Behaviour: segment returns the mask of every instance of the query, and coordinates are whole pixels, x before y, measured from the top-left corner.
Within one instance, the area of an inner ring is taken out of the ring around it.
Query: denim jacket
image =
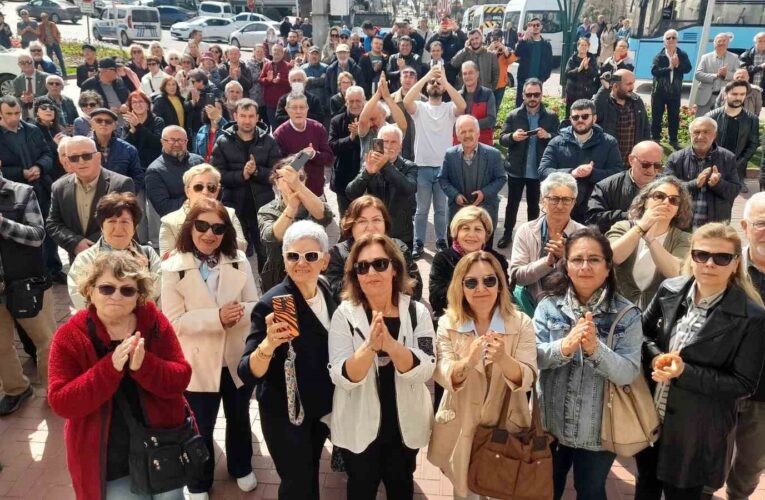
[[[538,387],[544,427],[565,446],[595,451],[601,451],[601,429],[604,387],[606,378],[615,384],[624,385],[631,383],[639,374],[641,356],[642,334],[641,314],[637,308],[627,312],[621,319],[614,332],[613,350],[607,347],[606,343],[611,323],[620,310],[633,304],[616,293],[610,303],[597,308],[593,313],[598,335],[598,347],[594,355],[589,357],[580,352],[575,352],[568,358],[561,353],[562,339],[567,335],[578,319],[563,296],[548,297],[539,302],[534,315],[539,375]]]

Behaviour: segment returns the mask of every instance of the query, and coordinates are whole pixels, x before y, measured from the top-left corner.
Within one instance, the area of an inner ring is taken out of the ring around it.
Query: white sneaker
[[[192,500],[209,500],[209,495],[206,491],[202,493],[189,493],[189,499]]]
[[[244,492],[248,492],[254,490],[257,486],[258,482],[254,472],[250,472],[249,474],[241,478],[238,478],[237,481],[238,487]]]

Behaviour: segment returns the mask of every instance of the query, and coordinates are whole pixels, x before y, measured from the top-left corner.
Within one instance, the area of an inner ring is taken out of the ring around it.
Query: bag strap
[[[612,349],[614,332],[617,325],[626,314],[630,310],[637,306],[630,304],[621,309],[617,314],[615,318],[610,327],[608,336],[606,344],[609,349]]]
[[[414,298],[410,300],[408,307],[408,311],[410,318],[412,329],[413,334],[417,327],[417,316],[415,302]]]

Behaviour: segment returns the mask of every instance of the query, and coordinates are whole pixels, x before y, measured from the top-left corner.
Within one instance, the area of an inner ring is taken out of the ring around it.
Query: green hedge
[[[84,60],[82,56],[82,45],[86,41],[68,40],[64,40],[61,44],[62,51],[67,68],[67,73],[71,75],[76,74],[76,67],[83,64]],[[97,50],[97,58],[108,57],[112,56],[119,57],[125,60],[129,60],[129,53],[125,50],[121,50],[98,43],[93,43]]]

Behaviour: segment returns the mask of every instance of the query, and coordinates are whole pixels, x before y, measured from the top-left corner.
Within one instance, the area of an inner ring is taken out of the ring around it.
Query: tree
[[[565,68],[568,61],[574,52],[576,44],[576,32],[581,14],[585,1],[583,0],[557,0],[559,8],[561,12],[562,30],[562,44],[560,76],[560,83],[562,87],[566,84],[566,77]]]

